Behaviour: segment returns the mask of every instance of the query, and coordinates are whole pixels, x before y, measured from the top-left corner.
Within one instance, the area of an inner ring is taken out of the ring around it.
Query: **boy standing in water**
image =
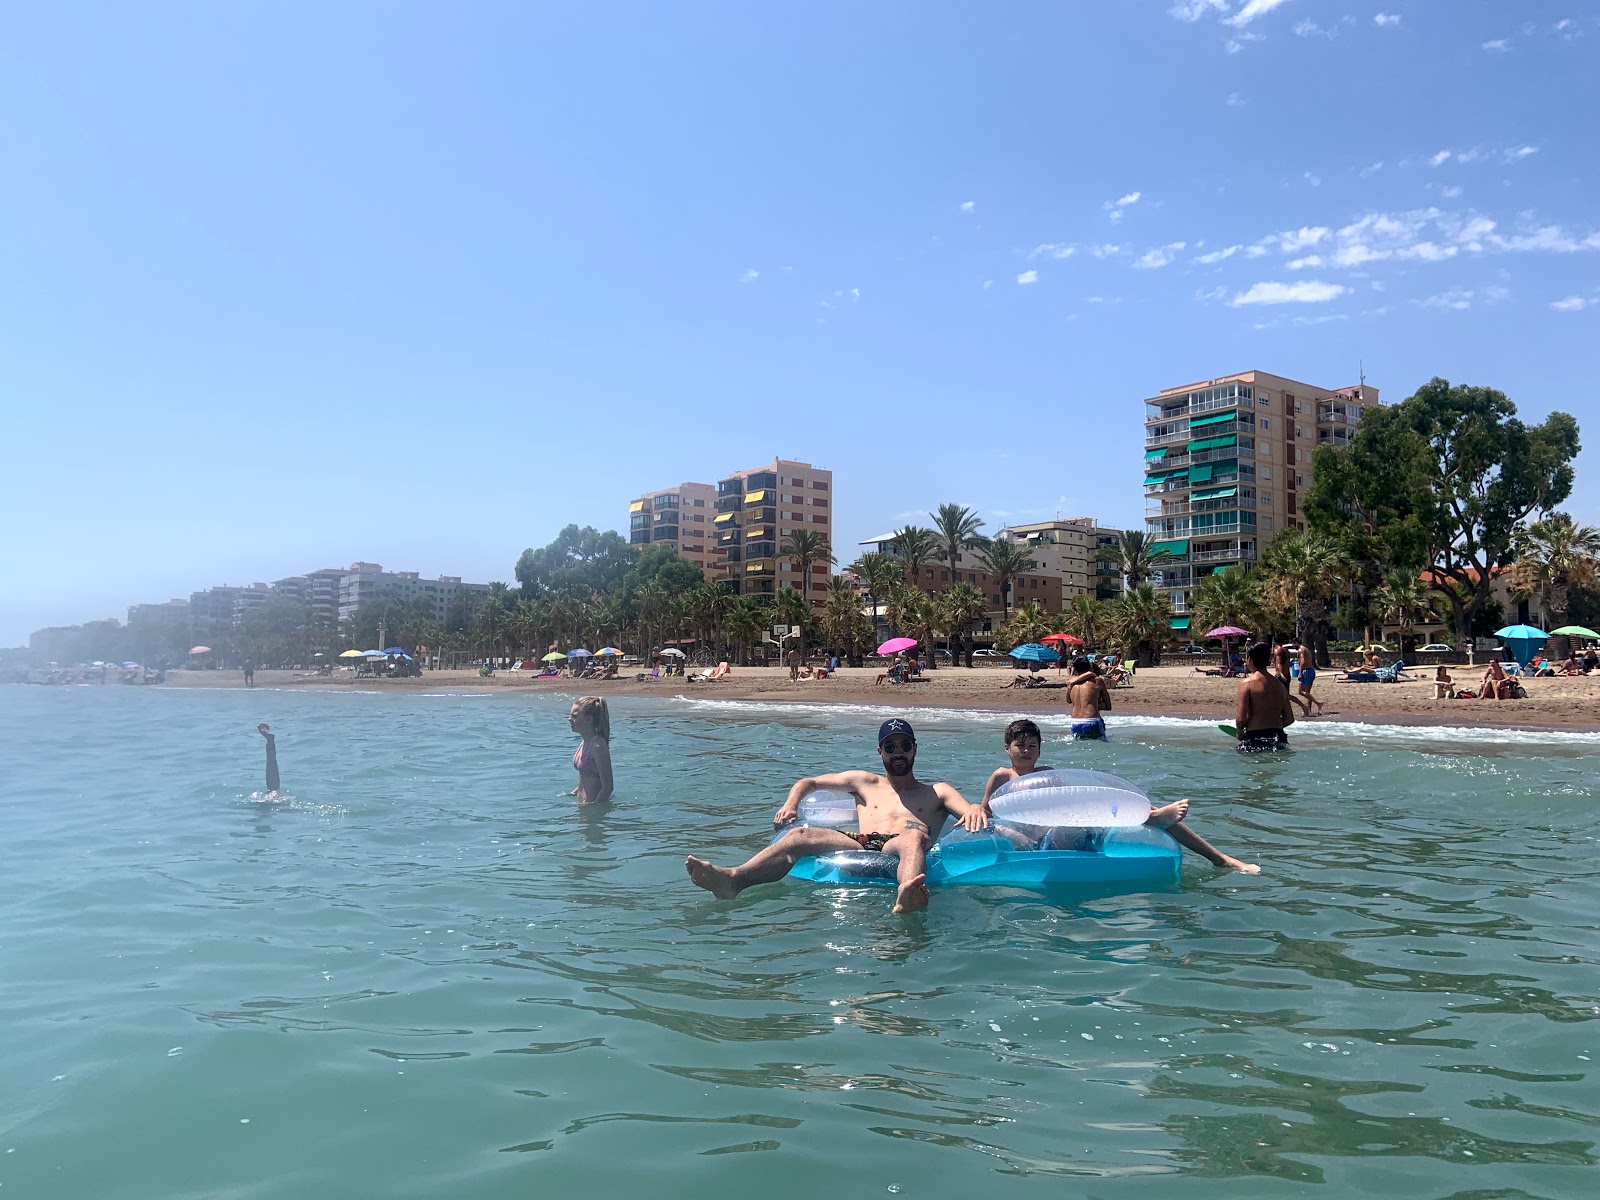
[[[1021,718],[1010,723],[1004,731],[1004,746],[1011,765],[993,771],[987,783],[980,805],[985,816],[992,817],[990,803],[994,793],[1003,785],[1024,775],[1051,769],[1038,763],[1043,737],[1035,722]],[[1191,804],[1186,798],[1153,810],[1145,823],[1149,827],[1165,830],[1182,846],[1202,856],[1214,865],[1249,874],[1259,874],[1261,868],[1224,854],[1182,823]],[[1049,844],[1038,848],[1063,849],[1089,849],[1079,830],[1053,830],[1048,833]],[[1001,825],[991,827],[1014,842],[1023,837]],[[1038,844],[1037,840],[1028,840],[1026,848],[1032,849]],[[1065,841],[1060,837],[1064,833],[1069,835]]]

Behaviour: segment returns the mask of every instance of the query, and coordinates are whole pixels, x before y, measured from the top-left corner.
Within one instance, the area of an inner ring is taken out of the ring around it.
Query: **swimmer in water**
[[[923,783],[913,775],[917,744],[911,724],[898,718],[883,722],[878,733],[878,752],[886,775],[857,770],[807,777],[796,782],[772,821],[780,830],[797,822],[802,800],[820,788],[853,794],[858,812],[858,834],[825,827],[795,826],[739,867],[725,868],[691,855],[684,862],[691,881],[720,900],[732,899],[747,887],[780,879],[802,858],[839,852],[865,850],[897,857],[896,892],[892,912],[905,913],[926,909],[929,899],[924,862],[933,837],[949,814],[973,832],[987,825],[987,818],[947,783]]]
[[[578,785],[571,794],[576,796],[580,805],[606,803],[613,797],[614,785],[609,744],[611,731],[608,708],[603,697],[588,696],[577,699],[569,712],[569,727],[583,739],[572,760],[579,777]]]
[[[1038,764],[1043,738],[1038,726],[1030,720],[1020,719],[1009,723],[1004,732],[1004,747],[1010,761],[1010,766],[995,770],[988,780],[980,805],[985,815],[991,817],[990,802],[995,792],[1003,785],[1024,775],[1053,769]],[[1191,803],[1185,799],[1152,810],[1145,823],[1148,827],[1165,830],[1182,846],[1202,856],[1214,865],[1249,874],[1260,874],[1260,866],[1243,862],[1218,850],[1183,823]],[[1094,834],[1098,831],[1074,827],[1039,828],[1034,826],[1012,827],[998,823],[991,827],[1020,849],[1096,849]]]
[[[278,793],[280,789],[280,779],[275,750],[275,736],[266,723],[260,723],[257,730],[264,737],[266,748],[265,784],[268,795]]]

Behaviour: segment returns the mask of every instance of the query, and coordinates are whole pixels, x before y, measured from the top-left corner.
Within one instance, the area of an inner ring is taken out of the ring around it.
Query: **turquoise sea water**
[[[893,917],[885,891],[780,883],[719,904],[685,882],[684,852],[737,862],[768,840],[771,812],[798,774],[871,764],[878,710],[770,708],[661,699],[614,702],[618,803],[602,813],[574,812],[566,698],[104,688],[0,688],[5,827],[0,896],[0,1192],[4,1197],[303,1197],[916,1196],[1205,1196],[1591,1197],[1600,1174],[1600,986],[1595,814],[1597,737],[1321,728],[1301,734],[1293,757],[1241,760],[1210,724],[1120,718],[1111,745],[1072,745],[1051,721],[1046,758],[1132,778],[1160,801],[1189,795],[1196,829],[1265,870],[1258,879],[1220,873],[1191,858],[1179,890],[1125,896],[962,889],[937,892],[926,915]],[[995,764],[1003,715],[919,714],[919,773],[976,793]],[[276,727],[287,803],[262,804],[261,719]]]

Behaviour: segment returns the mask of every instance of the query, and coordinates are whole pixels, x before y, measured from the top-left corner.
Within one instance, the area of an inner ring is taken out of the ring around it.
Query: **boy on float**
[[[993,818],[990,803],[994,794],[1001,786],[1024,775],[1054,769],[1038,764],[1043,738],[1037,724],[1026,718],[1010,722],[1004,732],[1004,747],[1011,765],[994,770],[989,778],[979,805],[985,817]],[[1214,865],[1249,874],[1260,874],[1260,865],[1246,863],[1222,853],[1183,823],[1191,802],[1184,799],[1153,810],[1145,823],[1148,827],[1166,830],[1180,845],[1202,856]],[[1030,826],[1020,828],[997,824],[991,828],[1021,848],[1090,850],[1096,848],[1096,831],[1075,827],[1042,828]],[[1036,828],[1039,832],[1030,838],[1028,833]]]

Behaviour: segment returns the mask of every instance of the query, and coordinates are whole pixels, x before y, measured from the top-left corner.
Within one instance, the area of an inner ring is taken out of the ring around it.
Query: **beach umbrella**
[[[364,652],[356,649],[352,649],[341,653],[338,657],[343,659],[348,658],[361,658],[365,656]]]
[[[596,653],[603,656],[616,656],[622,653],[618,648],[612,647],[604,647]]]
[[[136,662],[129,661],[122,664],[123,668],[137,668],[140,664]]]
[[[566,655],[557,651],[553,651],[543,656],[542,661],[546,662],[565,661]]]
[[[890,639],[879,646],[875,652],[880,656],[892,655],[919,645],[917,639],[906,637],[898,637]]]
[[[1551,635],[1535,627],[1523,624],[1504,627],[1496,632],[1496,636],[1503,638],[1519,666],[1525,666],[1534,656],[1538,643],[1541,643]]]
[[[206,646],[195,646],[197,647],[192,647],[188,653],[192,655],[198,654],[209,653],[211,652],[211,648]]]
[[[1592,640],[1600,640],[1600,633],[1578,625],[1566,625],[1551,631],[1551,635],[1586,638]]]
[[[362,652],[362,656],[366,658],[383,658],[387,657],[384,651],[375,649]]]
[[[1064,633],[1051,633],[1040,640],[1044,643],[1055,643],[1079,646],[1086,645],[1083,640],[1072,635]]]
[[[1250,632],[1236,626],[1226,625],[1215,628],[1204,636],[1209,639],[1214,638],[1226,639],[1236,637],[1248,637]]]
[[[1011,658],[1021,661],[1052,663],[1059,661],[1060,655],[1055,651],[1039,643],[1031,643],[1016,647],[1008,653]]]
[[[571,658],[578,657],[578,658],[592,656],[593,653],[583,648],[576,648],[567,652],[567,657]]]
[[[397,654],[409,656],[409,652],[403,648],[395,646],[384,649],[383,653],[388,654]]]
[[[657,651],[660,655],[681,658],[686,656],[684,652],[676,648],[668,647]]]

